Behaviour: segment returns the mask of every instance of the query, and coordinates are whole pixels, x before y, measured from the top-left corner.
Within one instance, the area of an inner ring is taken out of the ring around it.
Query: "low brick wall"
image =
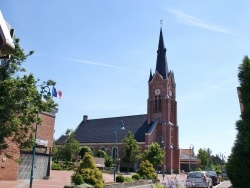
[[[140,185],[153,184],[153,183],[148,180],[140,180],[138,181],[132,182],[116,183],[108,183],[104,185],[104,188],[126,188]]]

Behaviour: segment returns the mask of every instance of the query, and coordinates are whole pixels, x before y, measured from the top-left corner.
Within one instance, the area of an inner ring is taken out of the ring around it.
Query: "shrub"
[[[80,174],[77,174],[72,176],[72,181],[75,185],[79,185],[84,183],[83,178]]]
[[[120,175],[116,176],[116,182],[124,182],[125,178],[124,180],[124,176]]]
[[[140,165],[140,167],[137,171],[136,173],[138,173],[140,177],[142,177],[144,179],[157,179],[157,174],[155,173],[155,169],[154,169],[152,164],[147,160],[143,161],[142,161]]]
[[[83,178],[83,180],[84,182],[92,185],[96,188],[102,188],[104,183],[103,177],[102,176],[102,172],[96,167],[93,156],[91,154],[87,153],[86,153],[80,163],[79,167],[75,170],[76,172],[76,174],[80,174]]]
[[[141,179],[140,178],[140,175],[136,173],[137,174],[133,174],[132,177],[132,179],[137,180]]]
[[[202,171],[202,169],[201,168],[197,168],[196,171]]]
[[[111,167],[113,163],[113,161],[112,157],[108,156],[105,156],[105,160],[104,164],[105,162],[105,167]]]
[[[59,164],[52,162],[52,164],[51,169],[54,170],[62,170],[62,168]]]

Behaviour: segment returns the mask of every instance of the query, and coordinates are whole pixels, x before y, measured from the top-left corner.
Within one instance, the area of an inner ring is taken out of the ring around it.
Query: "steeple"
[[[164,79],[166,79],[168,72],[168,68],[166,56],[166,49],[164,45],[163,35],[162,32],[162,27],[160,30],[160,34],[158,47],[157,54],[156,69],[163,78]]]
[[[152,71],[150,68],[150,73],[148,82],[151,82],[152,78],[153,78]]]

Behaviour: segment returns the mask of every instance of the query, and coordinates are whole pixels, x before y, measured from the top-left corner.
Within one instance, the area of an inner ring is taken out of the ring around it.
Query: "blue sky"
[[[83,115],[88,115],[89,119],[143,114],[147,113],[148,81],[150,69],[155,70],[156,56],[160,27],[160,20],[163,20],[162,26],[165,45],[167,49],[168,68],[174,72],[177,88],[178,117],[180,148],[189,148],[192,143],[196,152],[200,148],[210,148],[213,154],[221,153],[228,156],[235,139],[235,123],[239,118],[240,112],[236,88],[238,84],[238,67],[245,55],[249,55],[249,33],[250,1],[246,0],[237,1],[219,0],[204,1],[198,0],[165,1],[161,0],[105,0],[40,1],[36,0],[17,1],[13,0],[2,0],[0,8],[5,18],[15,29],[16,36],[21,39],[21,45],[27,52],[34,49],[35,53],[24,65],[26,69],[42,80],[54,79],[57,83],[56,88],[62,90],[63,94],[62,99],[55,99],[59,106],[59,110],[56,118],[55,135],[56,139],[68,129],[75,129],[82,120]]]

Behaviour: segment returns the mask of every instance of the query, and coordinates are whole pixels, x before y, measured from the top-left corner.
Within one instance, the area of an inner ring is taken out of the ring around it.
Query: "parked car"
[[[186,186],[187,188],[190,187],[194,188],[195,187],[207,188],[211,188],[213,187],[212,180],[209,176],[205,171],[192,171],[188,173]]]
[[[215,185],[219,184],[220,182],[219,178],[216,172],[214,171],[207,171],[207,173],[212,180],[212,184]]]

